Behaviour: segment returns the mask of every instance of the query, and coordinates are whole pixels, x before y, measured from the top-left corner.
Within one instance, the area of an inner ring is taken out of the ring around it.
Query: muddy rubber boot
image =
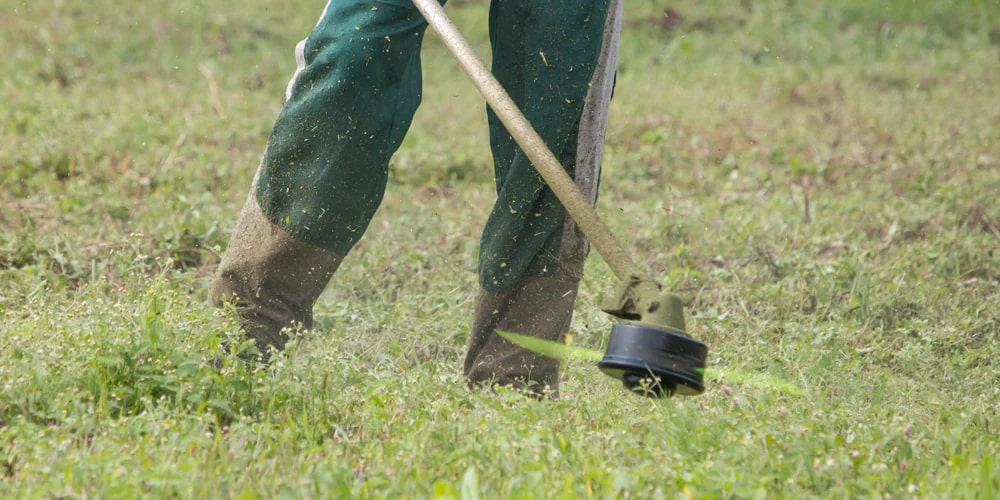
[[[561,276],[521,278],[510,290],[495,293],[481,288],[478,298],[464,369],[465,375],[471,386],[506,386],[524,390],[539,397],[558,398],[560,364],[558,360],[537,354],[514,344],[496,334],[497,330],[527,335],[546,340],[562,341],[569,328],[580,277],[565,272]]]
[[[209,291],[212,303],[220,307],[227,302],[236,306],[242,330],[255,344],[260,353],[260,360],[266,362],[271,351],[283,349],[289,338],[289,329],[309,329],[313,326],[312,307],[341,262],[342,257],[294,238],[266,218],[259,206],[253,189],[241,213],[225,254],[212,281]]]

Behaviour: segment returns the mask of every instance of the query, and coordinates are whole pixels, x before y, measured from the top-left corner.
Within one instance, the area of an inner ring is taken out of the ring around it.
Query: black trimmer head
[[[606,353],[598,365],[604,373],[621,381],[631,391],[653,397],[668,397],[674,395],[697,395],[705,391],[703,379],[708,350],[706,345],[686,336],[682,301],[678,295],[662,291],[658,284],[638,279],[624,283],[617,297],[604,306],[605,313],[637,323],[613,325]]]
[[[612,327],[611,335],[605,355],[598,365],[602,372],[623,382],[624,386],[631,391],[652,397],[668,397],[674,395],[696,395],[704,392],[703,372],[705,368],[708,349],[706,345],[671,329],[639,324],[617,324]]]

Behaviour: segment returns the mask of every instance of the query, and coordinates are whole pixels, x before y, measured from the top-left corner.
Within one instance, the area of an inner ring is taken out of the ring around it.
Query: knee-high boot
[[[496,334],[497,330],[527,335],[550,341],[562,341],[569,328],[580,278],[579,274],[567,270],[552,276],[519,278],[512,288],[497,292],[480,289],[464,367],[467,380],[474,385],[501,385],[522,388],[539,395],[557,396],[559,384],[559,362],[515,345]]]
[[[288,328],[310,329],[313,325],[312,308],[342,260],[341,256],[294,238],[266,218],[259,206],[253,189],[241,213],[225,254],[210,286],[210,300],[220,306],[226,302],[235,305],[243,331],[256,345],[265,361],[271,349],[283,349],[288,339]]]

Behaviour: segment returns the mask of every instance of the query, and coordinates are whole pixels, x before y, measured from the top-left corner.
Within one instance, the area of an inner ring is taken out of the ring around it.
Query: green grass
[[[713,382],[701,397],[655,401],[634,397],[585,361],[567,363],[561,401],[527,401],[516,395],[469,392],[459,374],[472,308],[478,235],[494,195],[482,103],[439,43],[430,36],[424,52],[425,102],[394,164],[386,201],[369,231],[316,306],[318,325],[267,370],[251,372],[231,357],[219,371],[209,364],[222,341],[238,339],[232,317],[205,305],[206,285],[229,236],[294,64],[291,49],[313,24],[322,3],[173,2],[169,5],[0,0],[0,288],[0,497],[481,497],[864,497],[993,498],[1000,492],[1000,144],[1000,5],[997,1],[631,1],[626,4],[626,26],[598,209],[644,265],[686,298],[690,333],[709,345],[711,365],[783,378],[804,389],[802,398],[734,382]],[[578,345],[601,350],[611,322],[597,307],[617,283],[596,255],[589,262],[571,332]],[[451,0],[449,11],[485,55],[485,2]]]

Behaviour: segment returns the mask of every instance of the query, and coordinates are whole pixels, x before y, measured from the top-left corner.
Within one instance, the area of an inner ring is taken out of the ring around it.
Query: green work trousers
[[[409,0],[330,0],[314,30],[296,47],[297,70],[288,85],[283,106],[272,129],[256,181],[256,200],[266,218],[295,238],[338,255],[346,255],[363,234],[381,202],[386,185],[390,159],[402,141],[421,99],[421,46],[427,23]],[[489,27],[493,52],[492,71],[587,196],[596,197],[600,153],[610,96],[617,39],[618,0],[492,0]],[[568,259],[581,261],[586,254],[586,240],[571,227],[563,208],[491,110],[488,119],[498,198],[481,238],[479,274],[482,288],[496,292],[510,289],[520,278],[546,276],[559,272],[559,262]]]

